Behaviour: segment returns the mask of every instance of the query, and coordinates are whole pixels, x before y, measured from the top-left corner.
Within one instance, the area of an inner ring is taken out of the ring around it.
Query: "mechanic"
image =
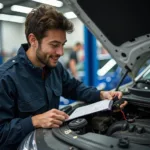
[[[26,19],[25,26],[25,31],[26,37],[28,44],[22,44],[18,51],[17,55],[0,66],[0,150],[16,150],[21,141],[26,137],[29,133],[37,128],[58,128],[62,124],[64,120],[68,118],[68,115],[58,109],[59,105],[59,100],[60,96],[64,96],[65,98],[72,99],[81,100],[90,103],[98,101],[104,99],[113,99],[116,95],[119,99],[122,97],[122,93],[117,91],[116,92],[110,91],[100,91],[93,87],[87,87],[81,82],[70,76],[69,74],[58,61],[59,57],[64,54],[63,47],[67,40],[66,37],[66,33],[71,33],[73,30],[73,25],[70,21],[54,8],[48,5],[41,5],[37,8],[32,10],[28,15]],[[121,106],[122,109],[128,102],[124,102]]]
[[[81,43],[79,42],[77,42],[72,49],[69,57],[68,68],[68,69],[76,79],[79,79],[78,71],[77,66],[81,64],[83,64],[83,59],[81,62],[81,57],[80,59],[78,53],[83,51],[82,47],[83,47]]]

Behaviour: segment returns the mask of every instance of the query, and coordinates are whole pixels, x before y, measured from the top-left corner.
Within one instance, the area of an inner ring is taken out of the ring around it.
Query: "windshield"
[[[150,60],[148,60],[142,68],[141,66],[141,71],[140,72],[144,71],[142,72],[144,72],[140,79],[141,80],[150,80]],[[146,71],[145,72],[145,70],[146,70]]]
[[[142,79],[146,80],[150,79],[150,70],[148,70],[142,77]]]

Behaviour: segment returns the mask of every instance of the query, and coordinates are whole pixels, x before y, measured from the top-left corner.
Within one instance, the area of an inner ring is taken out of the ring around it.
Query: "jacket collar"
[[[28,44],[21,44],[21,46],[18,51],[18,54],[17,54],[19,58],[20,58],[22,63],[29,65],[32,69],[35,69],[40,71],[44,70],[42,68],[34,66],[30,60],[28,58],[26,54],[26,50],[27,51],[29,47]]]

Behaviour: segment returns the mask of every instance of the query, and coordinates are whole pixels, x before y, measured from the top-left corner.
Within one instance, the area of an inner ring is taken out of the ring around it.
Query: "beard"
[[[50,59],[54,56],[50,55],[48,55],[42,52],[41,50],[41,46],[39,45],[38,49],[36,51],[36,57],[39,62],[46,66],[50,68],[55,68],[57,64],[54,65],[50,63]],[[61,57],[57,55],[57,56],[54,57]]]

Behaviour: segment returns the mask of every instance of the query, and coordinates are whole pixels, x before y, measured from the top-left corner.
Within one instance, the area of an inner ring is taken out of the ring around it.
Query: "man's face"
[[[63,55],[64,53],[63,47],[66,41],[66,32],[61,30],[50,30],[48,31],[47,32],[47,36],[43,38],[36,51],[36,55],[37,61],[39,61],[42,65],[46,66],[44,65],[51,67],[55,67],[57,64],[59,57]]]

